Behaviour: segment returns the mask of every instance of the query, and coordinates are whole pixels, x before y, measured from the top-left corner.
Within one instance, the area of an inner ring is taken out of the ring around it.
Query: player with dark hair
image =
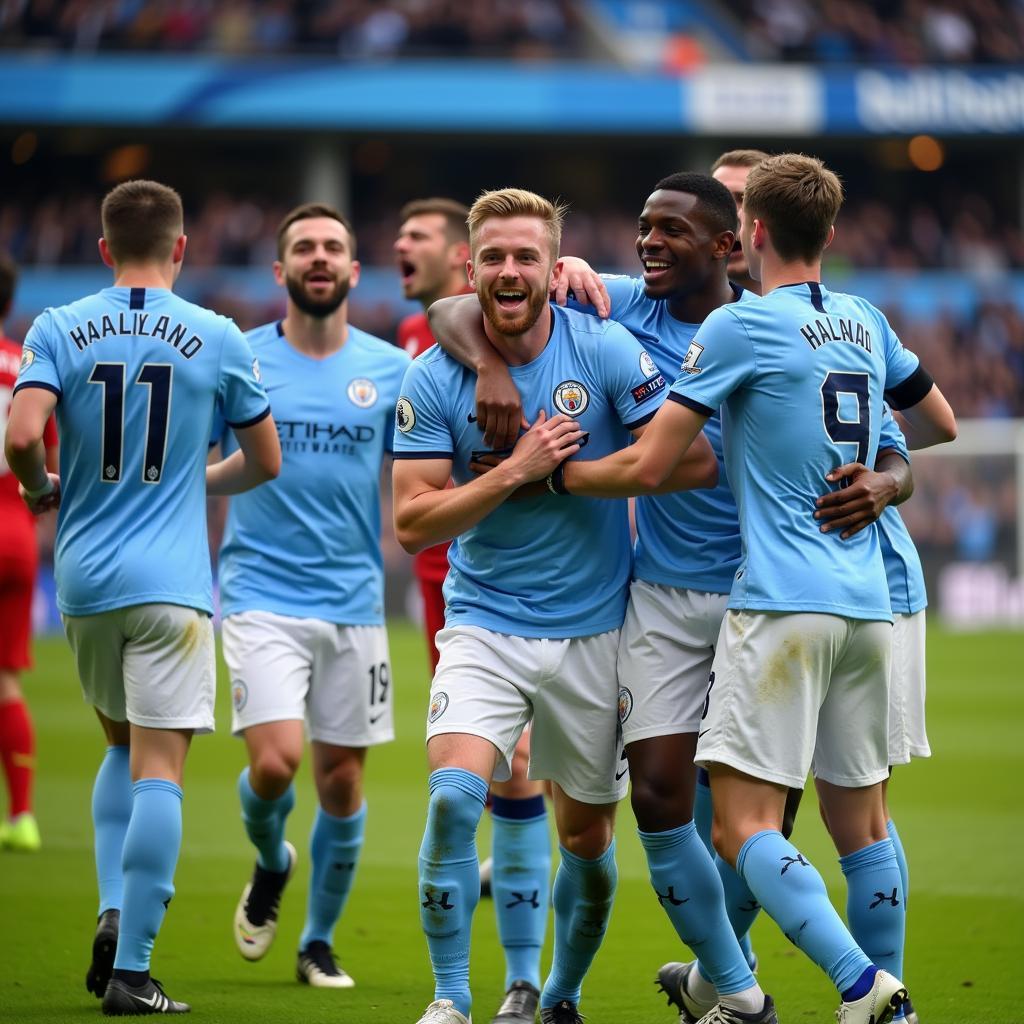
[[[758,164],[746,182],[743,249],[767,296],[758,302],[731,304],[712,313],[702,325],[666,403],[638,443],[597,462],[568,461],[561,478],[567,492],[611,496],[650,491],[671,471],[714,410],[724,403],[726,425],[725,466],[737,498],[744,544],[703,707],[696,759],[712,775],[715,847],[736,868],[759,902],[804,953],[827,972],[840,993],[839,1024],[886,1024],[901,1007],[908,993],[891,971],[903,950],[904,896],[893,843],[887,834],[881,784],[888,774],[887,708],[892,612],[876,530],[856,528],[842,492],[819,498],[819,480],[857,479],[875,460],[883,419],[883,394],[901,412],[918,447],[955,438],[957,424],[949,406],[915,356],[904,349],[881,313],[862,299],[829,291],[821,284],[820,262],[842,200],[840,181],[818,159],[785,153]],[[801,784],[811,769],[837,846],[857,916],[858,945],[833,909],[819,874],[780,831],[787,789]],[[823,525],[810,512],[825,505],[844,514]],[[847,451],[857,460],[834,469]],[[864,952],[872,947],[881,969]]]
[[[349,988],[355,983],[333,958],[333,932],[350,892],[363,843],[367,811],[362,789],[368,747],[393,740],[391,670],[384,616],[384,585],[379,523],[381,466],[392,444],[394,411],[408,355],[348,323],[348,295],[359,279],[354,233],[347,219],[329,205],[305,204],[286,215],[279,229],[275,281],[288,292],[285,319],[253,329],[247,335],[273,398],[283,452],[282,472],[275,482],[231,501],[219,563],[225,660],[229,668],[233,701],[232,731],[244,738],[249,762],[237,781],[243,821],[258,858],[234,914],[234,939],[243,958],[261,960],[275,936],[281,894],[295,866],[296,850],[283,836],[295,799],[293,782],[309,733],[318,806],[310,840],[311,881],[296,970],[299,981],[321,988]],[[236,440],[224,433],[225,450],[233,450]]]
[[[94,706],[109,745],[95,782],[92,802],[101,909],[87,982],[108,1015],[185,1013],[189,1005],[169,999],[148,972],[153,944],[174,891],[173,877],[181,841],[182,770],[193,733],[213,730],[215,685],[211,574],[206,528],[206,495],[245,491],[275,476],[281,463],[277,435],[250,348],[232,321],[178,298],[172,292],[187,247],[177,192],[153,181],[130,181],[116,187],[103,201],[100,255],[114,273],[114,286],[66,306],[47,310],[36,319],[25,342],[6,438],[7,459],[33,512],[59,506],[55,559],[58,602],[87,700]],[[242,450],[219,463],[204,465],[215,409],[233,424]],[[61,437],[60,476],[46,472],[42,441],[46,422],[55,408]]]
[[[0,753],[9,799],[6,818],[0,824],[0,848],[34,853],[41,845],[39,830],[33,813],[32,792],[35,770],[35,739],[31,716],[20,685],[20,673],[31,665],[30,644],[33,594],[36,580],[38,556],[35,521],[18,492],[18,482],[0,452],[0,504],[4,525],[0,537]],[[21,346],[4,335],[3,324],[12,306],[17,278],[17,268],[7,255],[0,253],[0,430],[4,432],[22,353]],[[57,471],[57,435],[53,418],[49,419],[43,436],[48,471]]]

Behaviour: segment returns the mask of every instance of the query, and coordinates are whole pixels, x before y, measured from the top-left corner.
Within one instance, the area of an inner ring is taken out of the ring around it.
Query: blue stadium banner
[[[0,64],[0,123],[33,125],[102,124],[327,130],[475,132],[495,130],[535,133],[734,135],[755,132],[761,136],[908,134],[1024,134],[1024,68],[883,70],[850,68],[841,70],[792,65],[715,64],[683,77],[584,64],[525,65],[510,62],[444,61],[359,64],[321,58],[261,60],[236,60],[201,54],[186,56],[74,56],[7,52]],[[495,114],[495,96],[515,98]]]

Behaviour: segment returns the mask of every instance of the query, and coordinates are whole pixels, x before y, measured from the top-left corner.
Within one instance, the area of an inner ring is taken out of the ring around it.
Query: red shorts
[[[0,669],[21,670],[31,667],[30,647],[32,607],[37,565],[37,559],[33,536],[31,545],[19,551],[0,551]]]
[[[436,633],[445,627],[445,603],[442,590],[444,580],[438,581],[422,578],[418,580],[423,601],[424,613],[424,624],[432,673],[437,667],[439,656],[435,640]]]

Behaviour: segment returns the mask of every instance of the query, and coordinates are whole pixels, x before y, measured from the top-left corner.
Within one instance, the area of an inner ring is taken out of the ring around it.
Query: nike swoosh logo
[[[704,735],[711,730],[709,728],[698,733],[698,740]]]
[[[369,717],[369,722],[372,726],[384,716],[385,712],[382,712],[377,715]]]
[[[615,780],[618,781],[624,776],[628,773],[628,767],[620,772],[615,773]]]
[[[163,998],[159,992],[155,991],[149,998],[146,998],[132,994],[132,998],[136,1000],[136,1001],[152,1008],[163,1007],[160,1005]]]

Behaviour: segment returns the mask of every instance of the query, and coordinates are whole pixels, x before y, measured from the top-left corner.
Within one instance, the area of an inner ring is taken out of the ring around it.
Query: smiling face
[[[713,232],[700,210],[698,197],[690,193],[661,188],[650,195],[639,218],[636,247],[643,269],[645,293],[649,298],[658,299],[688,295],[702,287],[713,268],[715,253],[729,233]]]
[[[439,296],[444,293],[454,272],[460,269],[466,258],[466,244],[449,238],[447,217],[440,213],[423,213],[411,216],[402,225],[394,245],[394,250],[405,298],[422,301]]]
[[[477,294],[487,321],[496,333],[506,336],[517,336],[526,333],[537,321],[547,304],[556,260],[552,248],[551,237],[543,219],[531,216],[492,217],[481,223],[475,233],[473,256],[468,268],[470,282]]]
[[[748,260],[740,243],[744,225],[744,197],[746,182],[752,167],[736,165],[723,165],[715,170],[712,176],[726,187],[732,195],[736,204],[740,222],[740,230],[734,250],[729,259],[728,271],[731,278],[738,279],[751,277]]]
[[[358,282],[359,263],[352,258],[350,235],[343,224],[329,217],[310,217],[296,221],[289,226],[282,240],[282,259],[274,263],[275,278],[286,287],[291,300],[298,309],[312,317],[325,318],[335,312],[346,299],[350,289]]]

